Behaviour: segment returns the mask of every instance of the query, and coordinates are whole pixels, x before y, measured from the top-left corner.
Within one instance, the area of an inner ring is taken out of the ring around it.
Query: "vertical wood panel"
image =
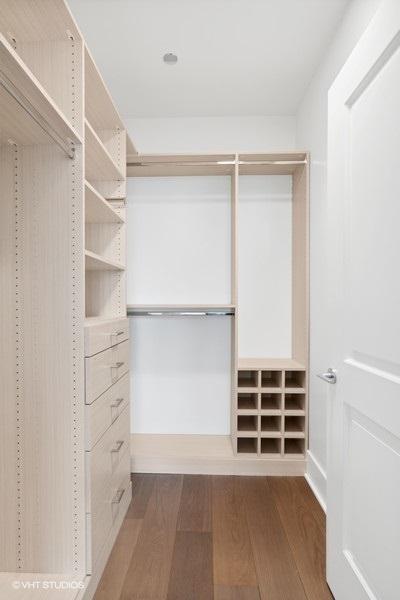
[[[0,328],[1,383],[0,406],[1,415],[0,422],[0,480],[1,500],[0,523],[0,565],[2,571],[15,571],[17,567],[17,513],[18,509],[17,492],[18,467],[17,458],[17,438],[16,421],[20,405],[18,372],[22,366],[18,364],[22,359],[19,346],[19,328],[22,315],[22,307],[20,302],[22,269],[19,242],[23,222],[21,212],[22,208],[20,195],[18,195],[19,162],[17,148],[9,145],[0,147],[0,179],[1,201],[0,236],[0,307],[1,311]]]

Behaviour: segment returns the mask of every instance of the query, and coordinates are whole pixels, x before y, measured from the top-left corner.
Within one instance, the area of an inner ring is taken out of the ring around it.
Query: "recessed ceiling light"
[[[163,57],[164,62],[167,64],[172,65],[177,63],[178,59],[177,55],[173,53],[169,52],[170,53],[166,53]]]

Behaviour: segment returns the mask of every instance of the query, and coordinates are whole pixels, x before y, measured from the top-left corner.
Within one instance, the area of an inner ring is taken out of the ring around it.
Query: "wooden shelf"
[[[125,129],[108,89],[100,73],[88,48],[86,46],[85,51],[85,86],[86,114],[87,118],[95,130],[108,130]]]
[[[123,223],[125,222],[111,206],[88,181],[85,181],[85,219],[86,223],[91,223],[95,224],[102,223]]]
[[[89,271],[93,271],[97,270],[102,271],[124,271],[125,267],[118,263],[105,258],[88,250],[85,250],[85,269]]]
[[[305,370],[305,365],[299,362],[294,359],[290,359],[278,358],[279,359],[271,358],[238,358],[238,369],[271,370]]]
[[[215,154],[191,155],[187,154],[177,155],[149,155],[132,154],[128,149],[127,164],[127,172],[128,176],[142,177],[154,176],[158,177],[167,176],[191,176],[214,175],[229,175],[233,173],[235,168],[235,154]]]
[[[90,181],[123,181],[125,176],[115,163],[99,137],[87,119],[85,119],[85,157],[86,179]]]
[[[52,132],[55,137],[63,141],[66,145],[70,145],[69,140],[74,143],[81,144],[82,140],[77,132],[68,121],[62,112],[2,34],[0,34],[0,58],[1,70],[4,76],[5,85],[10,89],[11,93],[6,90],[4,85],[0,85],[0,120],[2,124],[1,138],[0,142],[4,143],[10,140],[20,145],[43,144],[50,144],[55,142],[45,130]],[[22,102],[27,109],[22,108],[21,103]],[[17,101],[11,94],[17,97]]]
[[[7,32],[11,32],[19,42],[58,40],[64,41],[66,36],[67,31],[72,35],[75,41],[82,41],[80,32],[68,6],[67,2],[58,0],[52,0],[44,5],[42,0],[1,0],[0,5],[0,19],[2,30]]]

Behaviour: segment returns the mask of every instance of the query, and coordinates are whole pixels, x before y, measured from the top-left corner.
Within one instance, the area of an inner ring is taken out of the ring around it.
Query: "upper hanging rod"
[[[75,148],[71,141],[62,139],[58,134],[30,102],[15,86],[1,70],[0,72],[0,84],[6,91],[19,105],[22,109],[26,111],[37,124],[66,154],[71,159],[73,159],[75,155]]]
[[[231,316],[235,314],[235,308],[232,306],[187,306],[136,306],[128,305],[127,310],[128,316]]]
[[[196,161],[192,162],[188,161],[165,161],[160,160],[160,161],[142,161],[127,162],[127,167],[146,167],[160,165],[187,166],[187,167],[200,166],[204,167],[218,165],[235,165],[235,161],[224,161],[206,162]],[[247,161],[239,160],[238,165],[253,165],[257,166],[268,165],[300,165],[307,164],[307,159],[302,160],[276,160],[254,161]]]

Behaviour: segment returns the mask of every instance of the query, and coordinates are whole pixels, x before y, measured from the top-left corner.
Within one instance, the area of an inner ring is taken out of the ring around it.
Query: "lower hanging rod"
[[[235,314],[234,311],[193,311],[174,311],[172,310],[166,311],[148,310],[150,311],[136,310],[128,309],[127,314],[129,316],[152,316],[156,317],[187,316],[202,316],[200,317],[209,316],[232,316]]]
[[[3,88],[18,104],[37,124],[66,154],[71,159],[73,159],[75,155],[75,148],[73,144],[70,140],[64,140],[50,125],[30,102],[7,77],[1,70],[0,73],[0,84]]]

